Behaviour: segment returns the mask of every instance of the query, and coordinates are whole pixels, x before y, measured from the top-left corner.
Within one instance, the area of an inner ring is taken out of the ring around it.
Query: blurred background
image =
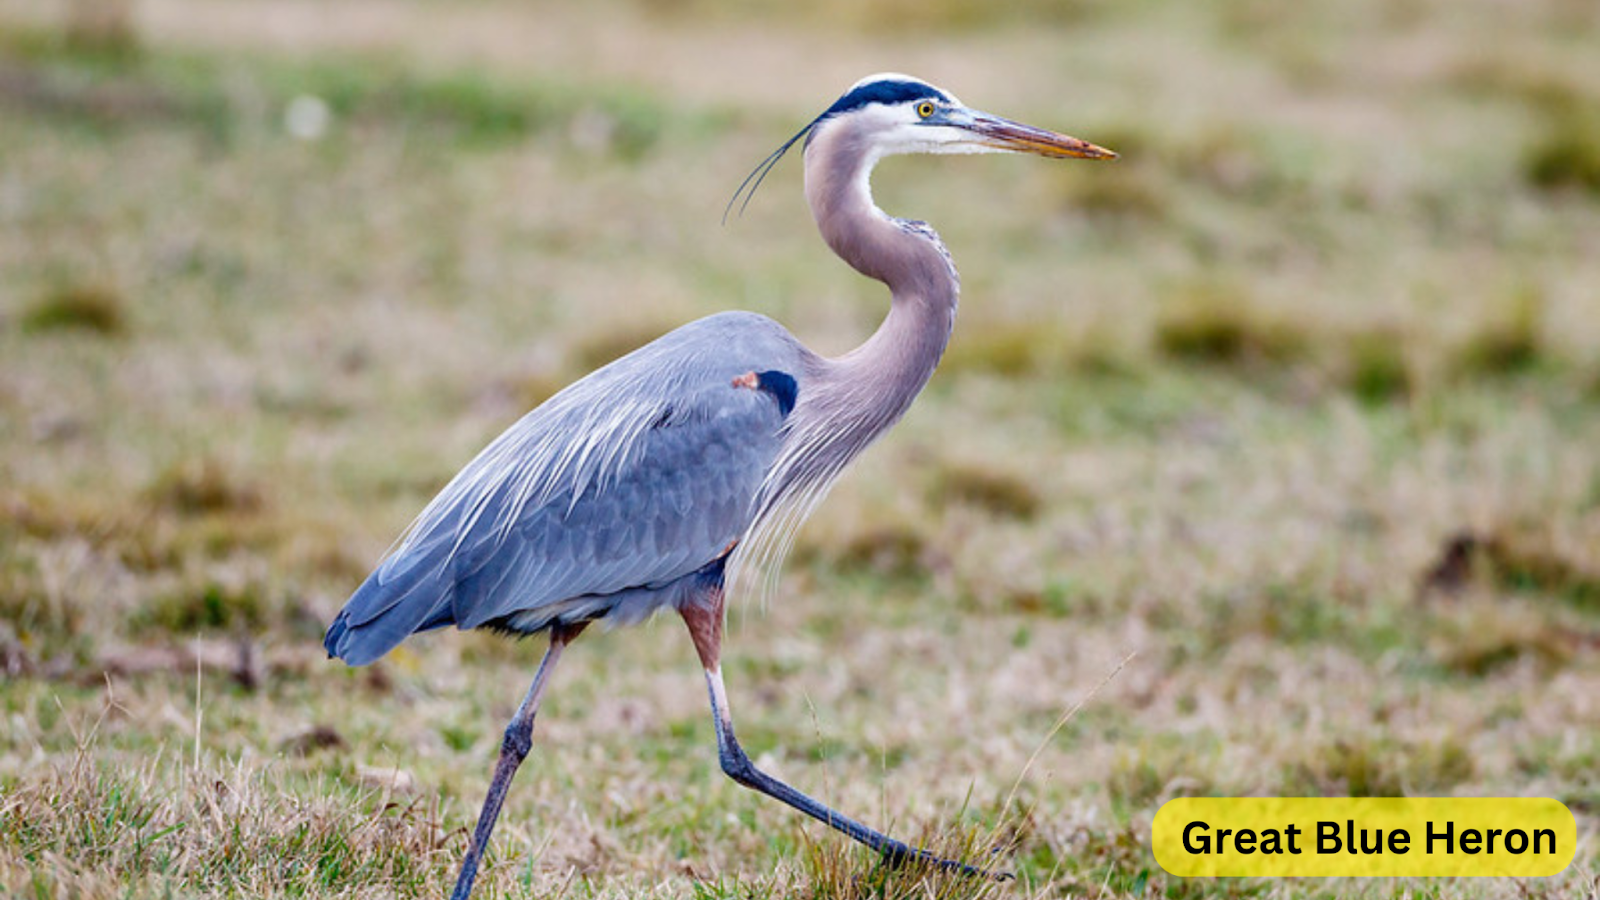
[[[501,733],[543,647],[452,633],[424,636],[363,671],[323,660],[321,629],[413,515],[489,439],[568,381],[686,320],[733,307],[768,313],[824,353],[854,347],[885,313],[885,292],[835,260],[816,237],[793,158],[780,164],[743,216],[720,218],[744,173],[862,75],[891,69],[924,77],[980,108],[1115,148],[1110,165],[999,157],[890,159],[874,181],[881,206],[938,227],[964,275],[963,308],[948,357],[913,413],[845,478],[801,537],[774,598],[736,600],[725,668],[745,744],[764,766],[844,809],[913,837],[986,848],[998,827],[1018,884],[971,885],[880,873],[863,853],[721,776],[695,659],[677,621],[588,636],[568,655],[498,833],[479,895],[873,896],[1573,896],[1596,875],[1600,709],[1600,7],[1589,0],[1362,0],[1275,2],[601,0],[586,4],[419,0],[0,0],[0,836],[0,891],[41,896],[436,896],[463,850]],[[1563,877],[1540,882],[1220,882],[1168,879],[1148,854],[1149,819],[1164,800],[1180,795],[1555,796],[1577,814],[1582,846]]]

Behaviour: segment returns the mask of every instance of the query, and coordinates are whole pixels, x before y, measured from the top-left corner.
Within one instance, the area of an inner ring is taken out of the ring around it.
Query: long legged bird
[[[466,900],[510,781],[530,749],[533,723],[549,678],[566,646],[592,621],[632,622],[668,607],[682,616],[704,669],[721,766],[738,783],[789,804],[897,862],[914,859],[965,872],[975,870],[904,844],[841,814],[757,769],[738,743],[719,663],[728,575],[744,564],[776,565],[794,531],[847,464],[899,419],[930,378],[952,334],[959,278],[944,245],[928,224],[888,216],[872,200],[868,178],[878,160],[891,154],[1017,152],[1051,157],[1110,158],[1116,154],[1084,141],[968,109],[948,92],[909,76],[882,74],[864,78],[759,165],[733,197],[748,196],[790,147],[803,140],[805,193],[821,235],[834,252],[857,271],[889,287],[890,309],[880,328],[858,348],[833,359],[816,354],[768,317],[746,312],[721,313],[686,325],[572,383],[521,419],[470,462],[421,513],[402,540],[352,596],[326,632],[326,651],[354,666],[373,662],[413,633],[450,625],[520,634],[549,633],[549,646],[528,692],[505,730],[498,762],[453,894]]]

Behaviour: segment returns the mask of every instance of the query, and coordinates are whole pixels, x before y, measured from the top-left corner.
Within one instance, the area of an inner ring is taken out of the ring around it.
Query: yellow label
[[[1561,802],[1547,798],[1179,798],[1162,805],[1152,824],[1152,848],[1159,865],[1171,874],[1190,877],[1298,877],[1552,876],[1566,868],[1574,857],[1577,839],[1575,817]]]

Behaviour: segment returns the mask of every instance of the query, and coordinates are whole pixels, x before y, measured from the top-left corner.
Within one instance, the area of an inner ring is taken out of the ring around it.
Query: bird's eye
[[[933,103],[929,101],[923,101],[917,107],[917,114],[924,119],[929,117],[935,112],[935,107]]]

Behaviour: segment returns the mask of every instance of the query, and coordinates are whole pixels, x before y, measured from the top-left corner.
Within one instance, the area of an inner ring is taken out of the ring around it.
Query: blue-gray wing
[[[547,401],[494,441],[429,504],[400,544],[355,593],[330,628],[325,643],[329,653],[358,665],[377,658],[415,631],[452,624],[462,628],[497,625],[532,631],[567,609],[604,610],[604,597],[638,589],[658,589],[713,562],[750,527],[765,474],[778,454],[788,402],[734,381],[748,371],[799,369],[804,351],[772,320],[749,314],[724,314],[692,323],[594,373]]]

